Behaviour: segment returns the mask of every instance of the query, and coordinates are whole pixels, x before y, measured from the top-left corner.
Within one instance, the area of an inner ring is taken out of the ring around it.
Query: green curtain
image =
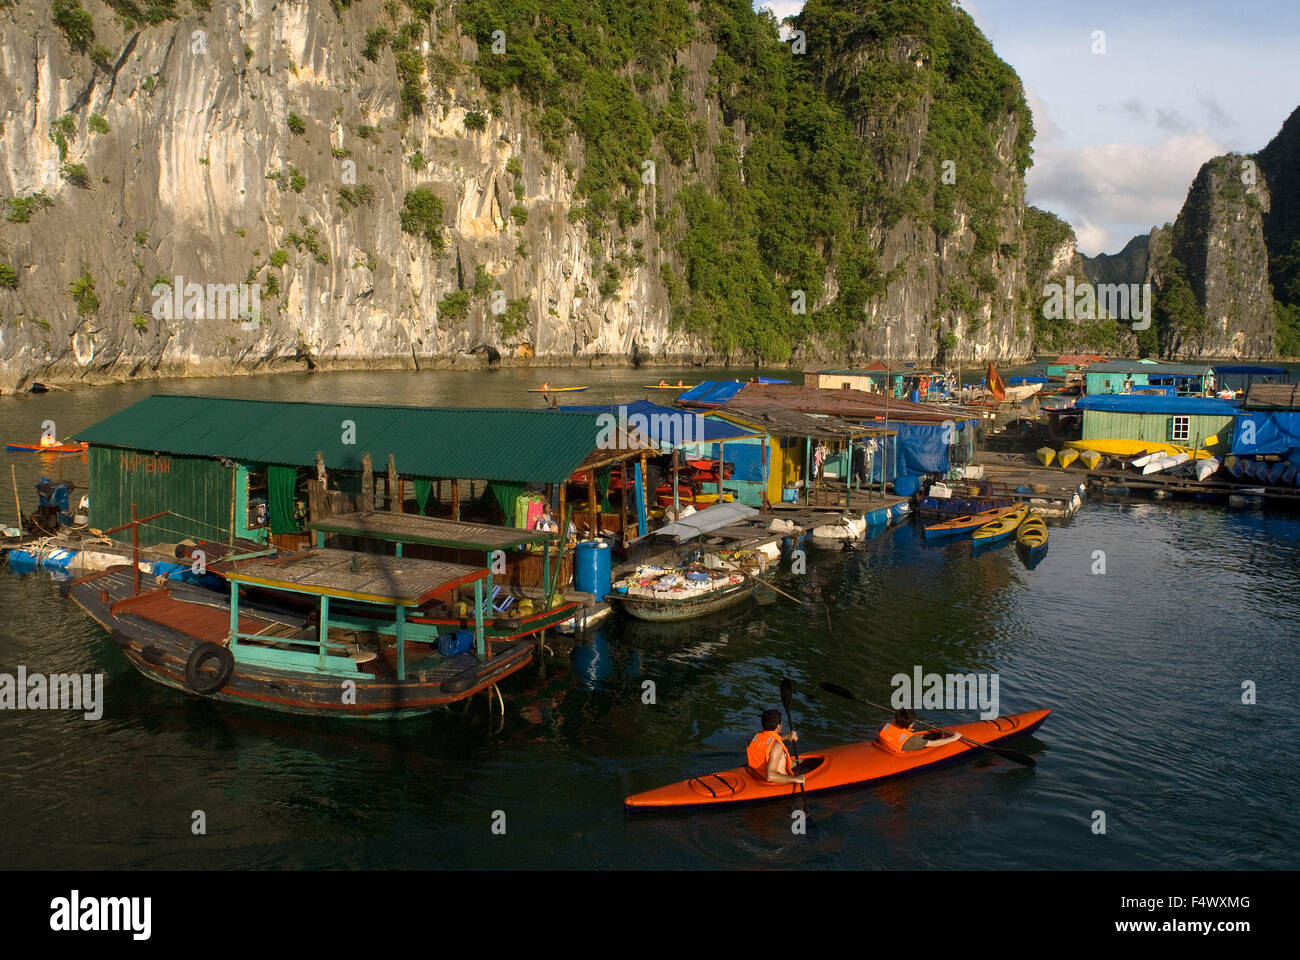
[[[294,505],[297,483],[297,468],[288,466],[270,465],[267,471],[270,529],[271,534],[291,534],[300,532],[299,527],[294,515]]]
[[[608,496],[612,475],[613,467],[599,469],[596,473],[596,480],[600,512],[605,513],[613,512]]]
[[[428,479],[414,479],[414,493],[420,514],[427,515],[427,511],[428,503],[432,493],[432,481]]]
[[[504,515],[506,524],[513,526],[515,522],[515,507],[517,498],[525,492],[527,488],[525,484],[494,481],[489,484],[488,490]]]

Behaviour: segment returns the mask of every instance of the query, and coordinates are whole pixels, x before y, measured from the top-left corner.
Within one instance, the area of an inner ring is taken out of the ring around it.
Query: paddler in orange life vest
[[[747,765],[755,775],[775,783],[804,783],[803,775],[791,775],[790,754],[780,733],[782,723],[780,710],[768,709],[761,716],[762,731],[754,736],[747,747]],[[790,742],[798,742],[797,732],[791,731]]]
[[[934,731],[924,734],[917,733],[913,730],[914,716],[910,710],[903,709],[896,711],[893,722],[885,724],[878,735],[878,741],[892,753],[902,754],[932,747],[942,746],[960,739],[960,734],[954,733],[945,736]]]

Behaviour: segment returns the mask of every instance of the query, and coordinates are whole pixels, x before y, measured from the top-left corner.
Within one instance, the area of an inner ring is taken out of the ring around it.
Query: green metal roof
[[[482,479],[509,482],[560,482],[567,478],[597,446],[598,419],[595,415],[547,410],[463,409],[284,402],[155,394],[79,432],[76,437],[94,444],[178,455],[227,458],[241,462],[314,466],[316,451],[322,451],[327,469],[361,471],[363,455],[370,453],[376,474],[386,471],[388,454],[393,454],[398,472],[407,477]],[[355,424],[354,444],[344,444],[344,421]]]

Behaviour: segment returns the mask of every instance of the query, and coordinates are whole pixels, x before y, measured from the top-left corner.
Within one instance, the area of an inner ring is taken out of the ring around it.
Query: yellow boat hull
[[[1213,455],[1209,450],[1195,450],[1188,446],[1152,441],[1100,438],[1091,440],[1069,441],[1065,443],[1065,447],[1080,451],[1094,451],[1104,456],[1123,458],[1136,456],[1146,453],[1158,452],[1170,455],[1186,452],[1190,458],[1203,459]]]
[[[1058,465],[1062,468],[1066,468],[1079,457],[1080,451],[1068,448],[1060,451],[1057,458]]]
[[[1036,450],[1036,455],[1041,464],[1047,467],[1051,465],[1056,455],[1056,451],[1049,447],[1043,447]]]
[[[1018,545],[1027,549],[1033,549],[1044,545],[1048,539],[1048,531],[1045,523],[1040,517],[1031,514],[1022,523],[1017,531],[1017,541]]]
[[[1005,516],[985,524],[975,531],[972,539],[977,542],[984,541],[994,541],[1002,539],[1016,532],[1028,514],[1028,507],[1022,505]]]

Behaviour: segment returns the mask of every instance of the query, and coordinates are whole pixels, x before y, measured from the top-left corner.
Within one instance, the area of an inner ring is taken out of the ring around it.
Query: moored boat
[[[781,798],[790,799],[799,795],[867,785],[944,765],[982,751],[980,747],[959,741],[902,754],[893,753],[874,739],[805,754],[795,769],[806,779],[801,792],[798,784],[769,782],[744,765],[628,796],[623,803],[628,810],[651,810],[739,804]],[[990,747],[1035,732],[1052,712],[1048,708],[947,727],[943,730],[959,733],[967,739]]]
[[[1021,524],[1016,533],[1017,548],[1024,556],[1026,564],[1031,570],[1038,563],[1047,552],[1049,536],[1047,526],[1041,518],[1031,512]]]
[[[1057,455],[1057,463],[1062,468],[1066,468],[1076,460],[1079,456],[1079,451],[1069,448],[1063,448]]]
[[[999,519],[1018,509],[1015,505],[986,510],[976,514],[960,516],[947,521],[924,527],[924,536],[927,540],[961,536],[974,531],[986,524]]]
[[[1036,452],[1036,457],[1043,466],[1050,466],[1055,458],[1056,452],[1053,448],[1046,446],[1039,448]]]
[[[474,629],[440,633],[435,625],[409,622],[422,607],[472,585],[478,610],[483,608],[482,585],[491,572],[483,567],[314,547],[283,557],[253,561],[225,571],[230,596],[180,582],[135,594],[130,570],[115,569],[72,582],[67,594],[111,633],[131,664],[145,676],[167,686],[220,701],[297,714],[372,719],[413,717],[481,692],[531,663],[536,650],[532,638],[485,638],[479,616]],[[309,613],[274,598],[313,597],[317,607]],[[367,605],[374,611],[368,619],[348,616],[346,606]],[[241,589],[259,588],[259,597],[241,597]]]
[[[1028,506],[1023,505],[1015,508],[1008,514],[985,524],[974,531],[972,538],[975,546],[988,545],[999,542],[1015,534],[1029,512]]]
[[[635,584],[627,587],[627,592],[612,593],[608,599],[618,601],[626,613],[637,619],[655,622],[670,622],[692,619],[725,609],[741,602],[754,591],[757,581],[739,572],[723,573],[715,577],[712,571],[706,580],[689,580],[685,574],[666,574],[645,585]]]
[[[544,394],[553,393],[568,393],[585,391],[589,389],[588,385],[578,386],[552,387],[547,384],[543,384],[540,388],[527,388],[525,392],[532,393]]]

